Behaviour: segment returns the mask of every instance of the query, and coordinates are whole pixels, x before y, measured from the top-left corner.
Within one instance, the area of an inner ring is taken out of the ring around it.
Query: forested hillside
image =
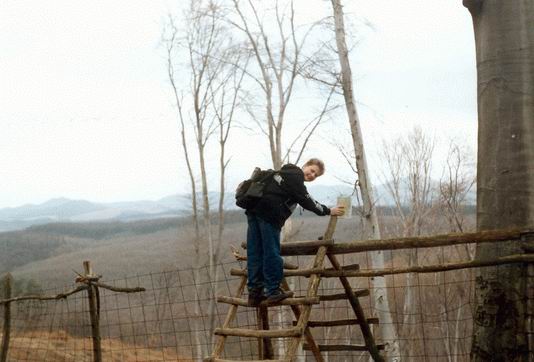
[[[59,223],[30,227],[24,231],[0,233],[0,272],[12,271],[17,278],[27,280],[38,280],[42,288],[71,284],[75,276],[74,271],[80,271],[83,260],[91,260],[97,272],[104,275],[106,279],[118,278],[138,273],[148,273],[177,268],[188,268],[193,266],[195,255],[193,226],[188,218],[174,218],[131,222],[95,223]],[[325,230],[329,218],[316,216],[309,212],[296,210],[293,220],[293,230],[290,236],[292,240],[309,240],[318,238]],[[230,245],[238,247],[245,238],[246,225],[242,211],[228,212],[221,248],[221,262],[232,260]],[[339,241],[359,240],[360,236],[360,225],[354,219],[340,220],[334,238]],[[401,226],[399,220],[390,209],[380,209],[381,226],[384,237],[398,236]],[[427,233],[447,232],[446,221],[437,217],[434,223],[429,223]],[[473,225],[474,216],[470,207],[466,220],[467,224]],[[206,258],[207,242],[201,242],[200,252]]]

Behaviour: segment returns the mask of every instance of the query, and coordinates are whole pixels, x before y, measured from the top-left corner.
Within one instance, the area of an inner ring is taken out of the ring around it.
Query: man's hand
[[[337,206],[330,209],[330,215],[335,216],[340,216],[344,214],[345,212],[345,207],[343,206]]]

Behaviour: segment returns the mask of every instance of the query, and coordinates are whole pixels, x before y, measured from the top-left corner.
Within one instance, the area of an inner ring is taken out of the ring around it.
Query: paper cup
[[[340,215],[339,218],[347,219],[352,217],[352,212],[351,197],[349,196],[341,196],[337,198],[337,206],[344,206],[344,213],[341,217]]]

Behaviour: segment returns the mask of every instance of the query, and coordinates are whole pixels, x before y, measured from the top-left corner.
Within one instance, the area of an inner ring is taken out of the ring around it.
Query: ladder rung
[[[303,255],[307,255],[311,253],[316,253],[320,246],[330,246],[334,244],[334,240],[314,240],[312,241],[304,241],[286,242],[281,244],[281,248],[280,253],[283,256]]]
[[[287,329],[265,330],[248,329],[230,328],[217,328],[214,330],[214,334],[219,335],[231,336],[248,337],[260,338],[265,337],[271,338],[294,337],[301,336],[303,333],[303,329],[299,327]]]
[[[361,323],[357,320],[359,319],[339,319],[341,320],[321,321],[308,321],[307,326],[312,328],[317,327],[331,327],[336,326],[357,325]],[[379,323],[379,319],[377,318],[367,318],[367,323],[370,324],[377,324]],[[296,325],[297,321],[293,321],[293,325]]]
[[[283,275],[284,277],[299,276],[309,277],[313,274],[317,274],[324,275],[326,270],[322,268],[312,268],[310,269],[304,269],[284,270]],[[247,276],[247,270],[245,269],[232,268],[229,273],[233,276]],[[328,271],[329,274],[334,273],[341,273],[344,271],[332,270],[334,269]],[[325,275],[327,277],[333,277],[329,275]]]
[[[217,358],[209,357],[202,360],[205,362],[259,362],[263,361],[274,362],[283,362],[286,360],[233,360],[223,359]]]
[[[343,270],[359,270],[360,268],[359,264],[348,264],[350,265],[345,265],[340,268]],[[329,271],[338,270],[336,269],[331,267],[324,270]]]
[[[287,298],[277,303],[268,304],[266,303],[262,303],[262,306],[294,305],[302,305],[319,304],[320,302],[319,297],[297,297],[293,298]],[[248,303],[246,299],[224,296],[220,296],[216,298],[218,302],[223,303],[237,305],[247,307]]]
[[[318,345],[318,347],[321,352],[326,351],[368,351],[368,347],[364,345]],[[380,344],[375,346],[378,348],[376,349],[380,350],[384,350],[385,346],[384,344]],[[306,342],[303,346],[304,351],[305,350],[312,350]]]
[[[320,301],[329,301],[342,300],[347,299],[346,293],[340,293],[338,294],[324,295],[320,295],[319,297]],[[360,290],[355,290],[353,291],[356,297],[361,297],[370,295],[370,291],[367,289],[364,289]]]
[[[305,255],[311,255],[317,253],[318,248],[322,246],[330,246],[334,244],[334,240],[313,240],[311,241],[301,241],[287,242],[281,243],[281,248],[280,253],[282,256]],[[246,250],[246,242],[242,242],[241,247]]]

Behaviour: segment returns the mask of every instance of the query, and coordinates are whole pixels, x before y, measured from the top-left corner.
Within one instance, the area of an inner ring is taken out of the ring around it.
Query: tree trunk
[[[477,211],[477,230],[485,230],[498,228],[529,227],[534,225],[534,25],[534,2],[530,0],[464,0],[464,4],[470,11],[473,19],[477,60],[479,133],[478,138]],[[471,355],[473,361],[528,361],[529,348],[526,325],[527,314],[526,265],[516,264],[482,269],[476,280],[475,323]],[[489,258],[522,252],[516,244],[504,242],[494,246],[480,244],[477,248],[477,259]]]
[[[380,233],[371,182],[370,182],[360,125],[353,92],[352,76],[345,37],[344,22],[341,0],[332,0],[334,14],[337,49],[341,68],[343,94],[349,119],[358,176],[358,183],[363,204],[364,216],[364,239],[380,239]],[[383,340],[387,343],[386,352],[391,361],[400,361],[399,347],[397,333],[391,316],[386,287],[385,277],[377,277],[372,279],[373,302],[374,308],[378,313],[381,324],[380,329]],[[382,251],[371,252],[372,267],[379,269],[384,267],[384,257]]]

